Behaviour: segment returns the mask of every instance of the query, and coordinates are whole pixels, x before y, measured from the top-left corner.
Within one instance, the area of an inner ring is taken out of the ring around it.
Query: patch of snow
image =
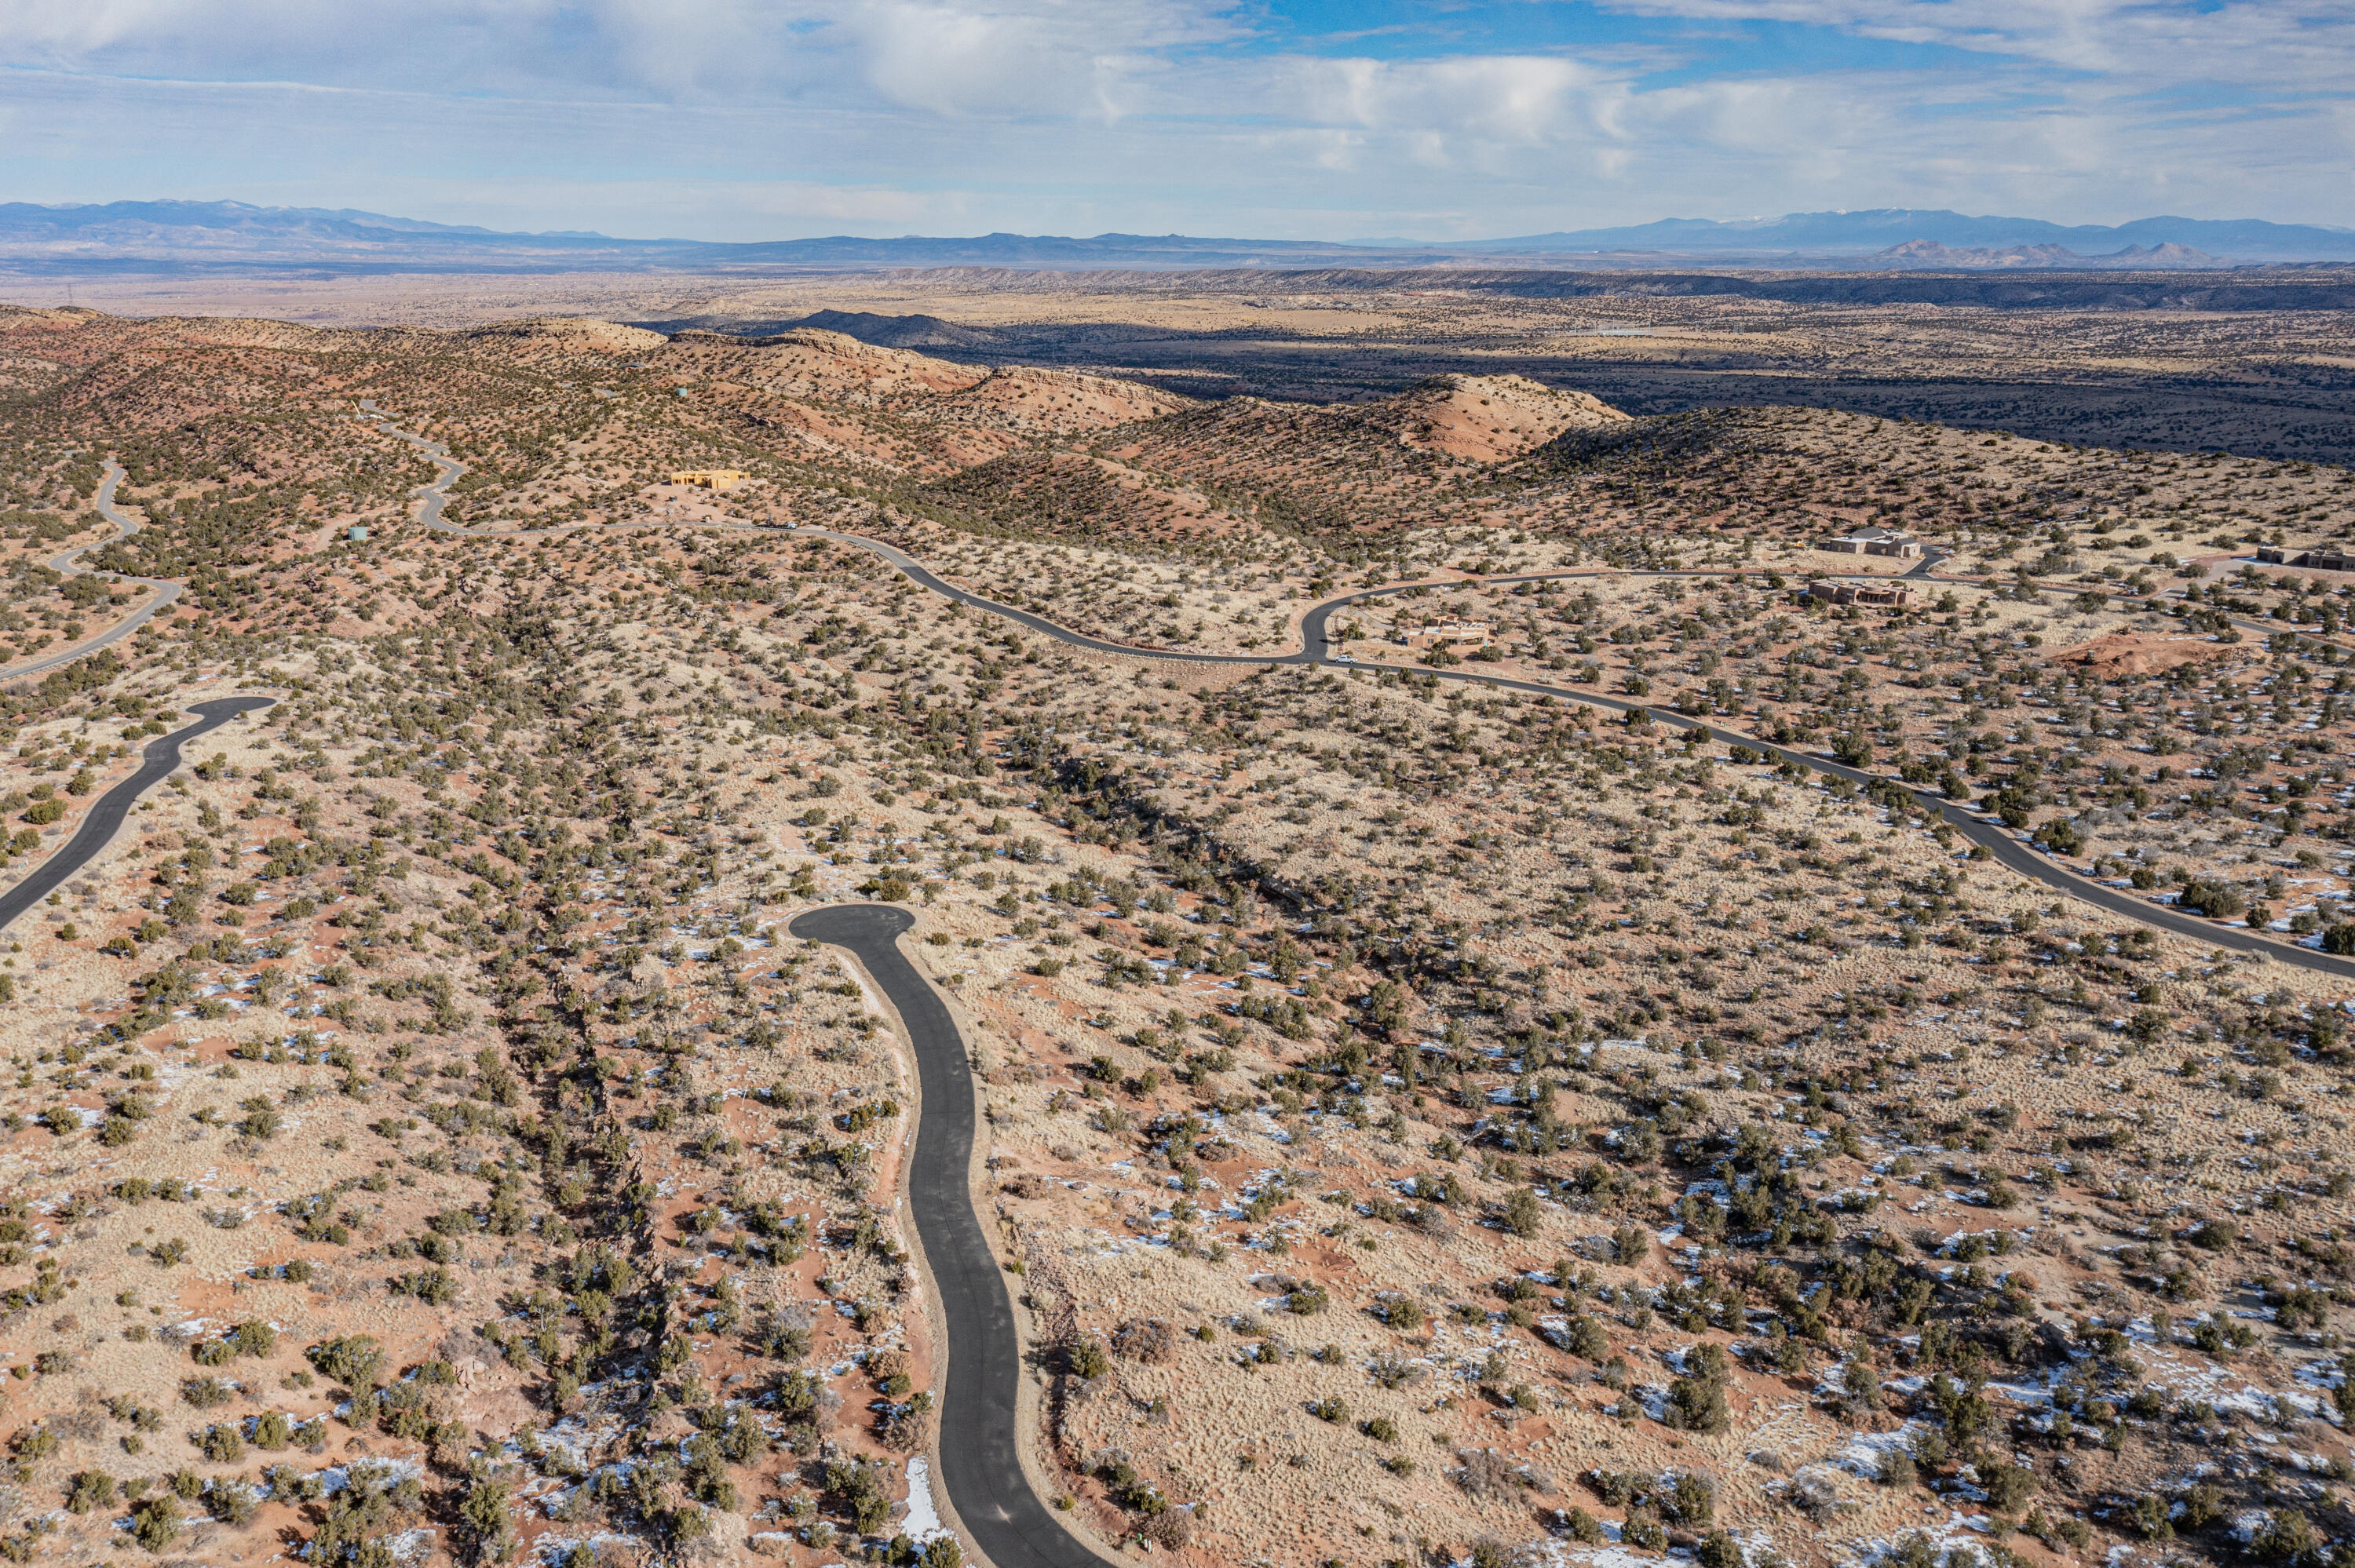
[[[906,1468],[909,1489],[908,1511],[902,1526],[903,1532],[915,1542],[928,1542],[950,1533],[943,1523],[935,1505],[930,1484],[928,1461],[922,1455],[910,1457]]]
[[[403,1479],[422,1479],[423,1465],[414,1459],[360,1460],[377,1469],[386,1483],[395,1484]],[[336,1466],[315,1473],[325,1491],[331,1496],[349,1487],[349,1466]]]
[[[1850,1433],[1848,1443],[1828,1457],[1828,1463],[1868,1480],[1879,1480],[1884,1476],[1887,1458],[1895,1452],[1911,1452],[1915,1434],[1929,1429],[1926,1422],[1911,1418],[1895,1431],[1883,1433]]]

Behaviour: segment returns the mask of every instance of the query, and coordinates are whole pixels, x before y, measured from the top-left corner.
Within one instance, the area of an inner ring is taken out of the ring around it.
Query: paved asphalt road
[[[65,651],[18,667],[0,671],[0,683],[37,674],[63,666],[126,637],[178,598],[184,586],[176,581],[102,574],[108,580],[144,585],[155,590],[149,601],[103,634]],[[117,530],[116,540],[137,532],[137,524],[115,509],[114,497],[124,472],[111,458],[105,461],[103,480],[94,500],[102,517]],[[80,555],[114,541],[102,541],[98,544],[78,546],[51,558],[50,567],[69,576],[91,570],[76,564]]]
[[[1631,702],[1578,689],[1516,680],[1474,671],[1357,662],[1337,666],[1332,659],[1327,626],[1335,611],[1403,590],[1392,588],[1369,590],[1316,606],[1304,618],[1302,649],[1266,658],[1146,651],[1071,632],[1038,616],[995,603],[945,583],[903,553],[861,536],[803,530],[862,546],[886,558],[921,584],[956,600],[1010,618],[1060,641],[1098,651],[1199,662],[1348,667],[1432,676],[1580,703],[1623,714],[1642,708],[1657,722],[1679,730],[1699,730],[1718,742],[1748,745],[1773,758],[1863,785],[1881,777],[1818,755],[1798,752],[1766,740]],[[2000,824],[1924,791],[1913,790],[1966,837],[2011,870],[2106,912],[2216,946],[2255,954],[2341,979],[2355,980],[2355,962],[2173,910],[2080,876],[2015,837]],[[1484,579],[1493,583],[1515,583],[1569,574],[1533,574]]]
[[[1021,1368],[1008,1292],[967,1191],[975,1118],[967,1050],[943,1001],[899,950],[896,938],[914,924],[909,913],[885,905],[815,910],[790,923],[792,935],[842,946],[856,955],[901,1014],[918,1058],[923,1105],[909,1197],[953,1342],[942,1405],[941,1478],[968,1532],[999,1568],[1105,1568],[1106,1562],[1061,1528],[1028,1484],[1019,1462],[1015,1416]],[[897,548],[858,535],[808,528],[798,532],[856,546],[881,556],[919,584],[951,599],[1004,617],[1064,643],[1107,653],[1199,663],[1350,667],[1424,675],[1556,698],[1625,714],[1642,705],[1594,694],[1468,671],[1334,662],[1326,629],[1334,612],[1401,589],[1372,589],[1316,607],[1304,619],[1301,649],[1266,658],[1140,648],[1079,634],[1043,618],[955,588]],[[2355,980],[2355,962],[2218,926],[2109,889],[2055,865],[1996,824],[1949,802],[1935,802],[1945,819],[2012,870],[2122,917],[2332,975]],[[241,696],[195,705],[201,722],[148,744],[141,770],[98,800],[73,838],[22,884],[0,897],[1,929],[71,876],[111,840],[141,793],[178,767],[182,745],[272,699]],[[413,442],[442,471],[419,492],[419,520],[440,530],[464,534],[440,520],[450,485],[465,471],[442,446],[400,429],[372,404],[362,405],[387,432]],[[1878,776],[1670,713],[1652,712],[1654,722],[1756,748],[1775,760],[1869,784]],[[178,584],[157,583],[166,593],[106,638],[16,674],[54,667],[129,632],[178,592]],[[102,512],[127,532],[111,503],[122,471],[110,463],[101,498]],[[1487,578],[1503,584],[1571,574]]]
[[[109,789],[93,803],[73,837],[24,881],[0,896],[0,931],[80,870],[112,840],[139,796],[181,765],[181,746],[223,726],[241,712],[272,706],[275,699],[257,695],[211,700],[195,705],[188,710],[199,715],[199,722],[151,741],[143,750],[143,766],[134,775]]]
[[[465,466],[450,456],[446,444],[430,440],[392,424],[390,417],[371,399],[360,399],[358,407],[373,417],[379,430],[410,443],[441,471],[436,479],[414,493],[419,503],[418,519],[429,526],[444,532],[467,533],[441,520],[450,487],[467,471]],[[515,534],[555,533],[566,530],[515,530]]]
[[[1030,1487],[1020,1465],[1017,1413],[1022,1363],[1007,1281],[985,1234],[967,1183],[976,1127],[969,1051],[942,999],[902,954],[896,939],[915,924],[911,913],[887,905],[860,905],[825,908],[796,917],[787,928],[794,937],[841,946],[854,955],[886,994],[907,1027],[918,1063],[922,1105],[909,1181],[909,1200],[951,1341],[940,1413],[939,1469],[942,1481],[973,1542],[999,1568],[1106,1568],[1105,1561],[1063,1529]]]
[[[900,549],[864,536],[811,527],[794,531],[803,536],[826,538],[868,550],[897,567],[913,581],[953,600],[1000,616],[1067,644],[1100,652],[1178,662],[1256,665],[1320,665],[1424,675],[1580,703],[1623,714],[1646,705],[1575,688],[1509,679],[1472,670],[1337,662],[1331,656],[1327,627],[1336,610],[1402,591],[1412,584],[1371,589],[1320,604],[1305,615],[1299,650],[1264,657],[1183,652],[1126,644],[1078,633],[1039,615],[983,598],[946,582]],[[1902,785],[1932,807],[1964,836],[2012,871],[2105,912],[2217,947],[2249,953],[2339,979],[2355,980],[2355,960],[2206,920],[2100,884],[2052,861],[1994,821],[1913,787]],[[1657,709],[1646,708],[1654,721],[1679,730],[1698,730],[1720,742],[1750,746],[1775,760],[1865,785],[1884,779],[1819,755],[1799,752],[1749,735]],[[447,489],[464,471],[442,446],[400,429],[371,404],[363,404],[388,432],[416,444],[442,471],[437,481],[420,490],[420,519],[437,528],[462,533],[439,520]],[[1485,583],[1506,584],[1593,575],[1590,570],[1572,570],[1484,577]],[[776,531],[752,524],[704,523],[694,525],[766,533]],[[1923,574],[1945,556],[1943,550],[1905,575]],[[1701,571],[1656,575],[1710,576]]]
[[[990,601],[944,582],[900,550],[860,536],[807,528],[800,531],[861,546],[885,558],[920,584],[955,600],[1009,618],[1063,642],[1102,652],[1183,662],[1259,665],[1320,665],[1423,675],[1551,697],[1623,714],[1642,708],[1658,724],[1760,750],[1773,759],[1866,785],[1885,778],[1818,755],[1799,752],[1749,735],[1636,703],[1578,689],[1518,680],[1459,668],[1438,669],[1332,660],[1327,628],[1332,614],[1348,607],[1404,590],[1392,588],[1372,589],[1321,604],[1305,614],[1300,650],[1265,658],[1146,650],[1077,634],[1033,614]],[[2355,962],[2176,911],[2081,876],[2021,841],[1999,823],[1928,792],[1902,785],[1934,809],[1964,836],[2011,870],[2106,912],[2215,946],[2247,952],[2341,979],[2355,980]],[[1549,573],[1487,577],[1487,583],[1508,584],[1578,574]]]
[[[1925,790],[1901,784],[1975,844],[1986,846],[1994,859],[2020,874],[2107,912],[2214,946],[2251,953],[2338,978],[2355,980],[2355,960],[2256,935],[2244,927],[2227,927],[2114,889],[2059,865],[1994,821]],[[1643,708],[1655,722],[1683,731],[1698,731],[1716,742],[1746,745],[1772,758],[1863,785],[1886,779],[1816,754],[1799,752],[1754,736],[1636,703],[1584,691],[1462,671],[1360,663],[1354,667],[1432,675],[1583,704],[1623,714]],[[1395,590],[1377,589],[1313,609],[1304,622],[1305,647],[1321,655],[1327,648],[1326,621],[1336,609]],[[1304,654],[1283,662],[1317,662]]]

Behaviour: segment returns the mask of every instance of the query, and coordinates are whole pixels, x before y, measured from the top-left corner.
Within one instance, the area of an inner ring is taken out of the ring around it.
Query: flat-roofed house
[[[1490,622],[1458,620],[1433,623],[1412,630],[1404,639],[1408,646],[1422,649],[1439,647],[1486,646],[1493,639],[1493,629]]]
[[[1874,526],[1853,529],[1846,534],[1817,541],[1817,548],[1842,553],[1902,557],[1917,557],[1923,554],[1923,546],[1914,536]]]
[[[1860,604],[1902,608],[1910,603],[1912,588],[1894,583],[1870,582],[1859,583],[1817,581],[1809,584],[1807,591],[1810,597],[1841,605]]]

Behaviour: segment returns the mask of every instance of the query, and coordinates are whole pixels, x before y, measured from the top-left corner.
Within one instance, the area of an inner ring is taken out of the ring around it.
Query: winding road
[[[78,558],[86,552],[125,538],[138,531],[138,524],[115,509],[115,495],[125,471],[109,458],[94,502],[102,518],[116,530],[113,538],[73,547],[51,558],[49,567],[69,576],[92,574],[112,581],[143,585],[155,590],[149,601],[103,633],[60,652],[24,664],[0,669],[0,683],[46,673],[63,666],[129,636],[180,596],[184,585],[173,580],[121,576],[79,566]]]
[[[2000,823],[1923,789],[1721,726],[1582,689],[1462,670],[1335,660],[1327,629],[1335,611],[1398,593],[1414,585],[1374,588],[1318,604],[1303,617],[1301,649],[1266,658],[1141,649],[1071,631],[1037,615],[992,601],[949,584],[893,546],[860,536],[814,528],[797,531],[857,546],[880,556],[921,585],[964,604],[1005,617],[1068,644],[1102,652],[1173,662],[1259,666],[1313,665],[1428,676],[1587,705],[1617,714],[1646,713],[1653,722],[1720,743],[1747,746],[1773,760],[1862,784],[1895,782],[2009,869],[2109,913],[2211,945],[2261,956],[2341,979],[2355,980],[2355,961],[2227,927],[2145,901],[2078,874],[2019,839]],[[1543,580],[1576,573],[1540,573],[1480,578],[1492,586]]]
[[[192,705],[186,710],[199,716],[197,723],[152,740],[144,747],[142,767],[130,778],[111,788],[92,804],[73,835],[25,879],[0,896],[0,931],[80,871],[112,841],[140,796],[180,766],[182,745],[223,726],[241,712],[272,706],[275,699],[258,695],[208,700]],[[142,584],[155,590],[148,602],[101,635],[38,661],[0,671],[0,683],[37,675],[73,662],[131,635],[179,597],[185,586],[177,581],[99,573],[109,580]],[[95,499],[100,514],[117,530],[113,539],[77,546],[51,558],[51,567],[72,576],[93,570],[78,565],[79,556],[138,532],[138,524],[116,509],[115,497],[125,471],[109,458]]]
[[[29,875],[0,897],[0,931],[64,883],[102,850],[119,830],[139,796],[181,766],[183,745],[222,726],[242,712],[272,706],[276,699],[261,696],[244,696],[204,701],[190,706],[199,722],[152,740],[144,747],[142,767],[132,777],[112,786],[92,804],[73,836]]]
[[[911,913],[885,904],[831,906],[802,915],[787,925],[790,935],[842,948],[855,957],[898,1012],[917,1059],[921,1106],[910,1169],[908,1201],[951,1340],[940,1404],[939,1476],[962,1525],[996,1568],[1103,1568],[1105,1561],[1060,1524],[1031,1487],[1021,1464],[1018,1408],[1021,1350],[1006,1277],[986,1238],[969,1183],[977,1116],[969,1050],[940,995],[906,958],[897,940],[915,925]]]
[[[949,1334],[938,1454],[941,1483],[973,1542],[998,1568],[1106,1568],[1106,1561],[1062,1527],[1029,1484],[1020,1460],[1020,1344],[1006,1280],[989,1244],[969,1185],[975,1128],[975,1089],[967,1050],[944,1003],[898,947],[915,917],[896,906],[837,906],[798,916],[787,927],[794,937],[836,945],[856,957],[900,1015],[917,1059],[922,1103],[910,1173],[910,1203]],[[1316,605],[1303,617],[1299,649],[1266,657],[1145,648],[1090,636],[954,586],[896,546],[858,535],[803,527],[794,536],[825,538],[872,553],[928,590],[1073,647],[1104,654],[1179,663],[1345,668],[1423,676],[1552,698],[1625,715],[1642,710],[1657,724],[1754,749],[1769,760],[1865,785],[1900,781],[1700,720],[1588,691],[1469,671],[1336,660],[1327,630],[1335,612],[1415,587],[1411,583],[1376,588]],[[2240,950],[2340,979],[2355,980],[2355,962],[2147,903],[2057,865],[1994,821],[1910,785],[1898,784],[2006,868],[2102,911],[2210,945]],[[385,432],[412,443],[440,471],[417,495],[417,519],[430,527],[471,537],[530,537],[593,529],[637,529],[645,524],[574,524],[542,530],[460,530],[442,519],[450,488],[465,471],[443,445],[403,430],[372,403],[361,405]],[[1483,583],[1507,584],[1589,574],[1572,571],[1487,577]],[[779,530],[753,524],[699,521],[691,526],[773,535]],[[1933,561],[1907,574],[1919,581]]]
[[[467,471],[465,466],[451,457],[445,443],[432,440],[400,427],[373,399],[360,399],[358,405],[380,431],[411,444],[440,471],[436,479],[414,491],[417,520],[439,531],[460,534],[471,534],[442,520],[450,487]],[[543,530],[516,530],[491,534],[486,536],[533,536],[572,531],[562,528]]]
[[[909,1201],[948,1332],[938,1455],[940,1480],[965,1531],[996,1568],[1106,1568],[1106,1561],[1063,1528],[1030,1485],[1020,1460],[1020,1347],[1006,1278],[990,1246],[969,1185],[976,1123],[968,1051],[942,1000],[898,946],[915,917],[896,906],[837,906],[805,914],[788,924],[791,935],[843,948],[858,959],[899,1012],[916,1056],[922,1103],[909,1178]],[[2101,911],[2209,945],[2253,954],[2343,980],[2355,980],[2355,961],[2210,922],[2099,884],[2051,861],[1995,821],[1912,785],[1708,722],[1592,692],[1458,669],[1367,663],[1334,658],[1327,627],[1334,613],[1418,585],[1382,586],[1316,605],[1304,616],[1296,651],[1263,657],[1145,648],[1090,636],[954,586],[896,546],[860,535],[805,527],[796,536],[825,538],[872,553],[928,590],[1075,648],[1118,656],[1193,664],[1322,666],[1421,675],[1577,703],[1624,715],[1643,711],[1655,722],[1722,744],[1748,746],[1769,760],[1865,785],[1894,782],[2006,868]],[[418,493],[417,519],[432,528],[474,536],[527,536],[644,524],[580,524],[544,530],[458,530],[442,519],[448,490],[465,471],[443,446],[400,429],[372,404],[362,405],[386,432],[414,444],[441,471]],[[1592,574],[1570,571],[1484,577],[1485,584],[1509,584]],[[1923,582],[1945,554],[1941,550],[1903,574]],[[769,535],[774,528],[708,521],[692,525]]]
[[[791,935],[843,948],[859,962],[900,1014],[917,1060],[922,1110],[910,1169],[909,1203],[950,1333],[938,1454],[941,1481],[974,1544],[999,1568],[1107,1568],[1107,1561],[1063,1528],[1030,1485],[1019,1457],[1020,1345],[1009,1292],[970,1192],[977,1110],[967,1048],[944,1002],[898,946],[915,917],[895,906],[858,904],[809,911],[788,924]],[[1255,666],[1307,665],[1431,677],[1587,705],[1753,748],[1770,760],[1864,784],[1897,782],[1825,757],[1793,750],[1742,732],[1593,692],[1472,671],[1355,662],[1333,657],[1327,629],[1334,612],[1414,588],[1412,583],[1376,588],[1317,604],[1304,616],[1298,650],[1265,657],[1144,648],[1084,635],[1039,616],[956,588],[895,546],[859,535],[808,527],[794,532],[868,550],[927,589],[1081,650],[1173,662]],[[2005,867],[2105,912],[2162,930],[2353,980],[2355,962],[2149,904],[2068,871],[1979,813],[1900,784]],[[100,797],[69,841],[0,900],[0,930],[71,877],[111,841],[141,795],[180,766],[184,745],[274,699],[242,695],[193,705],[198,722],[147,744],[140,770]],[[539,536],[590,527],[635,529],[645,524],[576,525],[543,530],[461,530],[442,520],[451,486],[467,471],[442,445],[402,429],[373,401],[360,406],[382,431],[413,444],[440,471],[416,493],[416,518],[429,527],[470,537]],[[179,595],[179,583],[137,578],[158,590],[152,601],[101,637],[37,663],[0,673],[0,680],[44,673],[128,635]],[[123,470],[108,461],[98,506],[122,538],[136,529],[113,505]],[[1587,574],[1551,572],[1478,578],[1499,585]],[[699,522],[691,525],[773,535],[772,527]],[[56,556],[57,569],[76,572],[75,559],[91,545]]]
[[[1105,654],[1182,663],[1257,666],[1311,665],[1425,676],[1578,703],[1623,715],[1640,711],[1662,726],[1724,744],[1747,746],[1772,760],[1863,785],[1884,782],[1902,788],[2004,867],[2088,906],[2172,934],[2344,980],[2355,980],[2355,960],[2157,905],[2078,874],[2048,857],[1993,819],[1914,785],[1846,765],[1824,755],[1796,750],[1745,732],[1582,689],[1472,671],[1336,660],[1327,628],[1335,611],[1423,586],[1411,583],[1380,587],[1320,603],[1305,613],[1299,649],[1268,656],[1196,652],[1133,645],[1082,634],[1041,616],[979,596],[947,582],[901,549],[862,535],[806,526],[790,531],[794,536],[826,538],[868,551],[894,566],[913,582],[956,602],[1004,618],[1068,645]],[[589,529],[634,529],[646,524],[576,524],[544,530],[477,531],[458,529],[440,518],[449,487],[466,471],[443,446],[401,429],[370,401],[361,404],[383,430],[413,444],[442,471],[418,493],[418,519],[437,530],[477,537],[536,537]],[[1479,583],[1503,585],[1595,575],[1590,568],[1486,577]],[[781,530],[757,524],[699,521],[692,525],[774,535]],[[1927,558],[1905,576],[1915,578],[1934,562]],[[1686,571],[1656,575],[1695,577],[1713,574]]]

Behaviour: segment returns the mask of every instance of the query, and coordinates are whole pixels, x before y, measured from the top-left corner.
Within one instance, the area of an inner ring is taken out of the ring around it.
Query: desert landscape
[[[1010,1302],[1023,1364],[1013,1439],[1039,1501],[1101,1560],[1319,1568],[2339,1563],[2355,1544],[2346,1306],[2353,1282],[2355,605],[2344,311],[2172,303],[1970,303],[1550,288],[1539,273],[974,274],[119,281],[0,313],[0,787],[7,887],[26,886],[199,701],[256,700],[198,737],[98,852],[1,932],[5,1554],[12,1562],[916,1564],[986,1556],[940,1479],[954,1341],[905,1175],[930,1118],[901,1013],[847,953],[787,929],[812,909],[890,904],[964,1042],[978,1119],[970,1196]]]

